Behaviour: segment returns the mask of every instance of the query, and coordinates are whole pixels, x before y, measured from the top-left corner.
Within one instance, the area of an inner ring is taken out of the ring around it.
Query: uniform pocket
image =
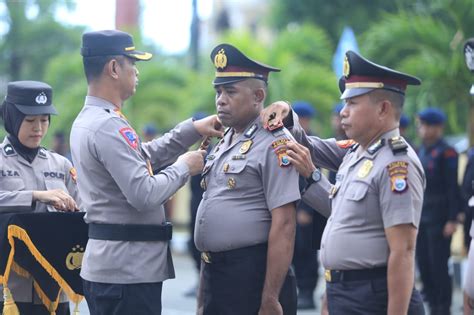
[[[0,190],[9,191],[20,191],[25,190],[26,186],[24,182],[21,178],[13,178],[3,177],[0,181]]]
[[[236,162],[230,162],[229,164],[228,171],[224,170],[224,172],[231,174],[238,174],[242,172],[245,168],[247,164],[247,161],[240,161]]]
[[[45,180],[45,185],[47,190],[60,189],[61,189],[66,192],[68,192],[67,188],[64,182],[64,181],[57,179],[56,180],[52,179],[50,180]]]
[[[349,224],[353,226],[357,226],[365,224],[367,220],[367,215],[368,211],[367,209],[369,205],[367,196],[369,192],[369,183],[359,181],[348,183],[348,187],[344,195],[344,199],[342,209],[343,210],[339,212],[341,217],[341,223],[345,224]]]
[[[367,194],[369,187],[368,183],[362,182],[353,182],[355,183],[350,183],[346,193],[346,199],[353,201],[359,201],[363,199]]]

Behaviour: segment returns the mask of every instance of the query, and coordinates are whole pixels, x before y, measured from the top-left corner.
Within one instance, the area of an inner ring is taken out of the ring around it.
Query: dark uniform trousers
[[[25,314],[26,315],[49,315],[51,314],[43,304],[24,303],[20,302],[15,302],[18,308],[21,315]],[[69,303],[59,303],[55,313],[57,315],[69,315],[70,313]],[[1,307],[1,311],[0,313],[3,314],[3,306]]]
[[[89,309],[91,315],[160,315],[162,307],[161,302],[162,282],[154,283],[124,284],[111,284],[92,282],[83,279],[84,293]]]
[[[388,300],[388,291],[387,278],[386,275],[372,280],[343,281],[328,282],[326,288],[329,314],[334,315],[382,315],[387,314]],[[421,296],[417,290],[413,289],[408,311],[407,315],[425,315],[423,303]]]
[[[204,296],[203,301],[204,311],[204,315],[257,315],[260,307],[263,288],[266,271],[267,255],[267,246],[265,244],[223,252],[209,254],[210,263],[203,262],[203,279],[202,288]],[[279,300],[281,304],[285,315],[296,315],[296,281],[291,269],[286,276],[285,281],[281,290]]]
[[[446,315],[450,314],[450,310],[452,295],[452,283],[448,268],[448,262],[450,255],[450,249],[451,237],[445,238],[442,233],[444,224],[427,224],[421,223],[418,232],[416,257],[419,265],[420,276],[423,283],[423,289],[425,293],[433,315],[440,314]]]

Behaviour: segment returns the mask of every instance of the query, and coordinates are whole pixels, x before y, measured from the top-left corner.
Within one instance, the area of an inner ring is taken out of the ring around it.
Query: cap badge
[[[45,93],[44,92],[40,92],[42,93],[38,94],[36,98],[35,99],[35,100],[37,104],[46,104],[48,99]]]
[[[350,66],[349,61],[347,57],[348,56],[345,56],[343,66],[343,75],[347,78],[349,76],[350,72]]]
[[[227,57],[225,54],[225,53],[224,49],[220,49],[214,58],[214,64],[217,69],[224,69],[227,65]]]

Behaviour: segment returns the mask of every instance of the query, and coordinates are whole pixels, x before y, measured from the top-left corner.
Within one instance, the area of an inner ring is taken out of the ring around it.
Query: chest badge
[[[359,178],[365,178],[370,172],[373,167],[373,162],[370,160],[365,160],[363,164],[359,169],[357,174]]]
[[[227,186],[230,189],[234,189],[236,187],[236,183],[235,179],[231,177],[231,178],[228,179]]]
[[[224,173],[227,173],[229,169],[229,165],[230,164],[226,163],[223,165],[223,169]]]
[[[242,154],[246,154],[250,149],[253,143],[253,141],[252,140],[248,140],[244,142],[241,146],[239,150],[239,153]]]

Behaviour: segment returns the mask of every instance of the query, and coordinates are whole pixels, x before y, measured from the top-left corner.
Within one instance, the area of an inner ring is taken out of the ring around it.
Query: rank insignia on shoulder
[[[139,144],[138,137],[134,130],[132,128],[128,127],[124,127],[119,130],[119,132],[123,137],[129,145],[131,147],[136,150],[138,148]]]
[[[407,190],[408,186],[407,180],[408,170],[408,162],[402,161],[398,161],[388,164],[387,168],[391,183],[391,190],[396,193],[401,193]]]
[[[74,183],[77,183],[77,172],[75,168],[73,166],[69,171],[70,176]]]
[[[367,150],[369,153],[373,155],[375,153],[381,148],[383,147],[385,143],[385,139],[379,139],[379,140],[370,146],[369,147]]]
[[[345,149],[350,147],[356,143],[355,141],[351,139],[346,139],[348,140],[342,140],[336,141],[336,143],[340,148]]]
[[[360,178],[364,178],[369,174],[373,167],[373,162],[370,160],[365,160],[361,167],[359,168],[358,173],[358,177]]]
[[[7,156],[9,156],[15,154],[15,152],[12,145],[11,144],[7,144],[6,146],[5,144],[4,151]]]
[[[396,137],[394,137],[388,140],[389,146],[391,149],[394,155],[401,154],[405,154],[407,151],[408,145],[404,139],[398,136]]]
[[[241,146],[239,150],[239,153],[242,154],[246,154],[250,149],[253,143],[253,141],[252,140],[248,140],[244,142]]]
[[[245,133],[244,135],[246,138],[250,138],[257,130],[258,129],[258,125],[257,124],[253,124]]]
[[[290,161],[289,161],[286,148],[280,148],[276,150],[275,151],[275,152],[278,158],[279,164],[279,166],[284,167],[285,167],[290,165]]]

